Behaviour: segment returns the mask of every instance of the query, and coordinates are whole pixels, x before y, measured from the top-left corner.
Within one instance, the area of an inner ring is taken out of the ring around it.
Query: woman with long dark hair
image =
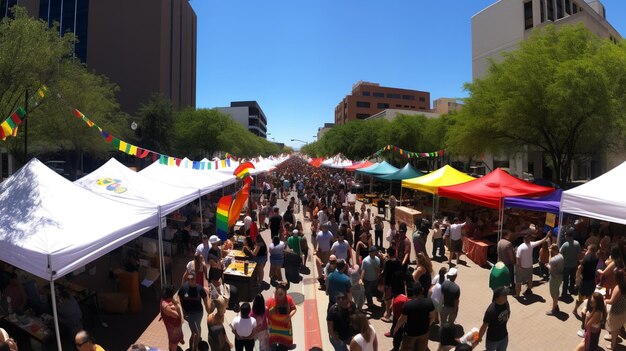
[[[267,311],[265,304],[265,300],[261,294],[257,294],[254,299],[252,306],[251,317],[256,319],[257,328],[256,329],[256,338],[259,343],[259,351],[270,351],[268,326]]]

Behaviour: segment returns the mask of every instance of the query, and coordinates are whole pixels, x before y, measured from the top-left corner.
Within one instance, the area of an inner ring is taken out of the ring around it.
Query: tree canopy
[[[626,53],[624,44],[616,45],[608,40],[601,40],[583,26],[547,27],[534,31],[529,39],[521,43],[519,50],[503,54],[504,60],[500,63],[492,63],[488,76],[465,85],[470,95],[465,102],[465,107],[447,137],[447,145],[451,152],[469,155],[478,155],[484,152],[509,152],[524,151],[528,147],[543,151],[555,172],[555,180],[561,184],[567,180],[573,158],[581,154],[599,153],[615,146],[615,141],[624,138],[624,86],[626,74]]]

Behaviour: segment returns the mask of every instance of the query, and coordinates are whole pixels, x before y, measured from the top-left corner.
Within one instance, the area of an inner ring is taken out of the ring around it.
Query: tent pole
[[[203,232],[203,228],[202,211],[202,205],[201,198],[202,196],[200,192],[199,191],[199,196],[198,201],[199,201],[200,219],[200,229],[201,229],[200,233],[200,237],[202,236]]]
[[[563,221],[563,212],[559,210],[558,228],[557,239],[557,244],[560,245],[561,243],[562,237],[561,233],[563,233],[562,229]]]
[[[57,307],[54,280],[51,274],[50,280],[50,284],[52,304],[54,324],[56,338],[57,342],[57,346],[59,351],[62,351],[62,346],[60,333],[58,319],[58,312]]]
[[[163,219],[161,216],[161,206],[158,206],[158,210],[157,210],[159,222],[158,227],[158,242],[160,273],[162,278],[160,279],[161,285],[161,290],[166,283],[165,262],[164,258],[163,241]]]
[[[503,227],[504,213],[503,198],[500,199],[499,214],[499,219],[498,238],[498,242],[501,238],[502,236]]]

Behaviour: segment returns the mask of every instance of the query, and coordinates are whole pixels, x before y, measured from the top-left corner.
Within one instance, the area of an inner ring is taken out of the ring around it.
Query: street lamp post
[[[308,145],[308,142],[303,140],[297,139],[291,139],[291,141],[296,141],[304,143],[306,145]]]

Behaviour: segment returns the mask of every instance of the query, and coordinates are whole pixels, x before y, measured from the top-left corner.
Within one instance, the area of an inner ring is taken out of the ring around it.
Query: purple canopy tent
[[[504,207],[513,208],[518,208],[542,212],[546,212],[558,214],[559,212],[562,190],[557,188],[554,192],[546,196],[529,198],[519,197],[504,197]]]

